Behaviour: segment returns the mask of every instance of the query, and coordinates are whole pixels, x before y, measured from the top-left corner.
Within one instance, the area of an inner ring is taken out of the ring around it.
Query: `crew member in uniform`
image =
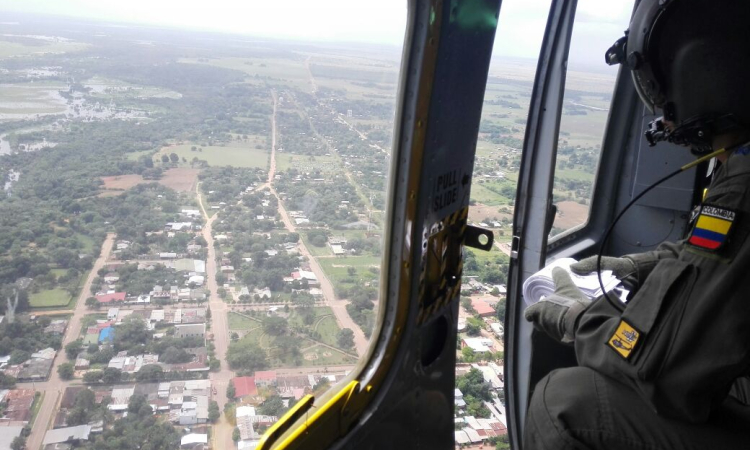
[[[750,372],[750,173],[750,6],[746,1],[718,0],[642,0],[635,10],[628,33],[607,52],[607,63],[621,63],[631,70],[637,92],[650,110],[663,112],[663,118],[652,123],[646,137],[653,142],[664,140],[689,147],[698,156],[726,147],[685,240],[678,243],[666,243],[648,253],[603,259],[602,267],[629,281],[637,290],[625,304],[617,298],[589,300],[575,287],[568,274],[558,268],[554,273],[556,292],[526,310],[526,319],[558,341],[574,345],[579,366],[553,371],[536,385],[528,411],[523,450],[600,449],[750,449],[750,411],[745,378]],[[582,273],[596,270],[596,256],[574,265],[573,270]]]

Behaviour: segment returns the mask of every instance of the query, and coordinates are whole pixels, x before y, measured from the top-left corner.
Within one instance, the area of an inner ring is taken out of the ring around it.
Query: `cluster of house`
[[[496,284],[496,285],[480,282],[477,276],[469,275],[464,275],[462,278],[461,292],[463,295],[480,294],[486,294],[495,293],[504,296],[507,294],[507,289],[505,285],[501,284]]]
[[[123,310],[116,308],[110,308],[107,314],[107,319],[100,319],[86,329],[83,340],[84,346],[112,343],[115,338],[115,326],[131,315],[140,317],[146,324],[149,330],[155,330],[158,325],[174,326],[174,337],[178,338],[193,337],[206,338],[206,316],[207,310],[203,308],[183,308],[171,310],[158,309],[130,310]],[[142,367],[152,364],[158,364],[165,372],[172,371],[184,371],[191,372],[208,370],[208,359],[206,347],[184,349],[194,357],[190,362],[177,364],[158,363],[158,355],[147,354],[129,355],[125,352],[121,352],[108,362],[108,367],[118,369],[126,373],[138,373]],[[89,369],[90,363],[85,352],[78,355],[75,362],[75,370],[82,371]],[[166,334],[166,328],[152,334],[155,339],[163,338]]]
[[[110,399],[107,409],[117,416],[126,414],[129,401],[134,395],[145,396],[153,411],[176,425],[187,426],[195,426],[193,432],[182,437],[182,447],[192,450],[202,450],[207,447],[207,430],[205,425],[209,420],[209,403],[213,392],[210,380],[192,380],[157,383],[141,383],[136,385],[93,388],[96,403],[100,404],[106,398]],[[74,407],[78,393],[87,388],[82,386],[69,386],[65,391],[60,403],[60,407],[55,418],[52,430],[47,431],[44,440],[45,450],[67,450],[84,442],[103,432],[103,421],[94,421],[90,423],[76,426],[69,426],[66,422],[68,410]]]
[[[491,386],[491,392],[492,400],[483,402],[490,414],[489,418],[477,418],[466,413],[466,403],[460,390],[456,388],[454,393],[455,409],[455,422],[456,426],[455,439],[456,444],[460,446],[480,443],[490,438],[507,434],[507,419],[504,406],[497,394],[504,390],[503,367],[493,363],[479,364],[456,364],[456,377],[468,373],[472,368],[481,372],[485,382]]]
[[[156,300],[167,300],[175,302],[201,302],[206,301],[207,297],[206,291],[202,288],[198,288],[171,286],[167,288],[163,286],[156,285],[149,294],[128,296],[126,292],[121,292],[109,291],[105,293],[98,293],[94,296],[100,306],[113,304],[149,305]],[[191,275],[188,283],[198,286],[202,286],[205,281],[205,276],[201,275]]]
[[[22,382],[41,381],[47,379],[52,368],[54,359],[56,355],[56,351],[51,348],[45,348],[31,354],[29,359],[19,364],[10,364],[11,355],[0,356],[0,372],[13,377],[17,380]],[[53,320],[44,330],[44,334],[63,336],[69,321],[61,319],[59,320]]]
[[[277,421],[278,417],[258,414],[255,408],[271,393],[275,393],[281,397],[286,405],[293,404],[314,389],[322,380],[326,380],[332,385],[346,376],[347,372],[334,372],[300,375],[277,374],[273,369],[268,371],[256,371],[253,376],[236,377],[231,380],[238,404],[236,410],[237,426],[240,432],[240,439],[238,443],[238,450],[253,450],[261,437],[261,431]]]

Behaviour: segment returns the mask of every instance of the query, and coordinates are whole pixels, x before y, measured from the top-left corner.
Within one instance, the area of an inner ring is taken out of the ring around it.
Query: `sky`
[[[406,0],[216,0],[206,1],[184,0],[0,0],[0,11],[51,14],[123,23],[131,23],[243,34],[254,36],[299,40],[335,42],[365,42],[400,46],[403,40],[406,18]],[[579,0],[579,11],[570,58],[588,63],[602,63],[604,51],[626,30],[633,0]],[[503,0],[495,48],[495,55],[536,59],[548,14],[549,0]]]

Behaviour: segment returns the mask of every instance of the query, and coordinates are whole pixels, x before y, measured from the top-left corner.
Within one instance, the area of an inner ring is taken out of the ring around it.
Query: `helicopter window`
[[[190,418],[167,406],[156,412],[171,443],[183,430],[169,425],[217,422],[211,432],[213,448],[253,447],[264,431],[304,394],[320,395],[355,370],[366,353],[377,319],[393,129],[407,9],[406,1],[367,2],[278,0],[274,2],[184,1],[71,2],[62,3],[26,2],[5,5],[0,30],[0,317],[0,388],[14,384],[22,364],[49,360],[17,381],[50,380],[36,385],[35,422],[25,446],[41,448],[50,419],[71,409],[57,402],[60,392],[73,400],[81,382],[105,384],[108,398],[115,382],[131,383],[118,400],[125,410],[133,392],[146,392],[156,381],[165,397],[171,381],[201,378]],[[120,408],[104,431],[131,426],[122,416]],[[110,411],[97,407],[83,414],[82,424]],[[5,374],[11,353],[16,372]],[[92,433],[92,445],[107,445]],[[24,342],[23,351],[10,343]]]
[[[550,233],[550,238],[579,228],[587,223],[590,212],[589,207],[604,133],[617,74],[617,68],[606,65],[604,61],[604,51],[621,36],[628,25],[633,4],[632,0],[620,0],[602,3],[595,0],[581,0],[578,4],[569,53],[562,114],[558,139],[557,157],[553,193],[553,203],[558,207]]]

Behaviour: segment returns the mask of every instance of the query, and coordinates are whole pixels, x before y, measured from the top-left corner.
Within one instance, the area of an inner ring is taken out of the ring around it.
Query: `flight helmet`
[[[625,36],[617,41],[604,55],[609,65],[622,64],[630,70],[638,95],[651,112],[661,111],[663,116],[651,122],[645,134],[651,146],[662,140],[690,147],[695,154],[705,154],[712,150],[713,137],[730,132],[750,130],[750,2],[743,0],[643,0],[638,3]],[[665,126],[665,121],[670,122],[674,127]]]

